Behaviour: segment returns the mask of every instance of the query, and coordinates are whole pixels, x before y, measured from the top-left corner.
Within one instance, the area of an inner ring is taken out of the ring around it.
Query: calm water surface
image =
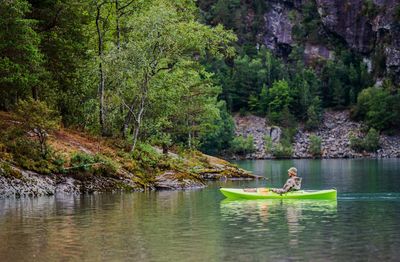
[[[0,261],[300,261],[399,261],[400,253],[400,160],[309,160],[263,161],[237,161],[240,166],[266,177],[267,181],[240,181],[211,183],[207,189],[193,191],[117,194],[102,194],[86,196],[60,196],[29,199],[0,199]],[[227,201],[218,191],[218,187],[281,186],[287,178],[287,169],[291,166],[298,167],[299,175],[303,177],[303,188],[318,189],[336,187],[339,192],[338,201],[295,201],[267,200]]]

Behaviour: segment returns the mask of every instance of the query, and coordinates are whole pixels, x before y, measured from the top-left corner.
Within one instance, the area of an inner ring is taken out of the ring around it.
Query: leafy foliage
[[[273,147],[272,152],[273,156],[274,156],[279,159],[291,158],[293,153],[293,151],[292,144],[289,142],[285,140],[275,144]]]
[[[38,101],[38,100],[29,99],[24,101],[20,100],[17,104],[16,114],[19,117],[24,129],[28,132],[32,132],[36,137],[39,143],[40,147],[40,151],[43,158],[46,158],[48,152],[47,143],[48,133],[57,129],[59,126],[60,119],[55,111],[50,109],[45,102]]]
[[[241,155],[245,155],[254,152],[255,150],[253,138],[252,136],[244,137],[242,136],[238,136],[233,139],[231,147],[233,153]]]
[[[357,105],[354,113],[354,117],[365,120],[366,124],[370,127],[374,128],[377,130],[382,130],[399,127],[400,108],[400,104],[399,100],[400,96],[399,94],[392,94],[387,90],[379,88],[371,87],[370,88],[363,90],[360,94],[357,101]]]
[[[0,32],[0,80],[0,109],[10,109],[20,98],[28,98],[30,94],[37,96],[39,88],[43,86],[42,78],[46,72],[42,66],[44,58],[39,48],[40,38],[35,29],[36,20],[26,18],[26,14],[30,12],[31,6],[26,0],[15,0],[11,1],[0,1],[0,26],[2,29]]]
[[[310,141],[310,145],[309,152],[310,152],[312,156],[316,157],[320,157],[321,155],[321,138],[316,135],[312,134],[309,139]]]
[[[365,122],[368,127],[388,131],[400,128],[400,110],[398,89],[394,84],[385,84],[383,89],[367,88],[373,84],[372,77],[387,77],[385,83],[395,78],[386,74],[386,57],[383,43],[378,43],[373,56],[373,72],[369,73],[361,55],[349,50],[342,40],[324,29],[315,1],[308,1],[293,9],[289,16],[294,26],[292,31],[294,42],[289,49],[283,44],[271,52],[264,44],[265,14],[270,11],[271,3],[263,0],[245,1],[209,0],[185,1],[159,0],[137,1],[122,0],[110,1],[100,0],[42,1],[8,0],[0,3],[0,54],[0,110],[12,110],[21,99],[29,102],[19,106],[18,114],[28,122],[23,128],[37,137],[28,141],[35,146],[30,152],[22,147],[24,140],[20,134],[14,142],[6,141],[16,155],[20,155],[26,166],[36,166],[23,157],[30,154],[43,159],[50,159],[54,157],[46,145],[47,133],[51,132],[61,120],[66,127],[72,126],[97,134],[122,137],[128,143],[135,159],[142,158],[152,167],[159,157],[145,149],[149,143],[162,147],[164,154],[171,148],[198,148],[210,154],[220,154],[231,149],[242,153],[252,151],[247,139],[234,137],[234,126],[230,112],[251,113],[266,117],[268,121],[293,130],[301,120],[309,131],[318,128],[324,108],[344,108],[353,107],[354,117]],[[334,58],[308,62],[304,58],[305,43],[322,44],[335,52]],[[360,14],[372,19],[377,11],[374,1],[364,1]],[[275,148],[278,156],[289,156],[292,141],[288,138]],[[295,6],[294,1],[286,1],[284,5]],[[395,18],[399,8],[395,7]]]
[[[351,148],[358,152],[361,152],[365,150],[365,151],[372,152],[376,151],[379,147],[379,135],[378,131],[373,128],[371,128],[368,132],[366,136],[362,138],[357,137],[352,134],[350,136],[350,142]]]

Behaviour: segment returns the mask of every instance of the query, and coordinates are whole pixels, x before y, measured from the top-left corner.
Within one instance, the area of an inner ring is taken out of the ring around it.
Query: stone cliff
[[[295,47],[302,47],[304,51],[304,58],[306,62],[316,58],[331,59],[338,42],[343,43],[345,47],[363,56],[370,70],[374,72],[377,83],[382,78],[389,75],[398,83],[400,83],[400,1],[396,0],[286,0],[282,1],[274,0],[269,0],[264,2],[266,6],[263,17],[263,23],[256,33],[257,42],[264,45],[285,59]],[[315,37],[295,38],[295,26],[304,26],[305,9],[310,10],[310,5],[315,8],[315,13],[308,11],[309,20],[312,19],[318,25],[317,32],[313,33]],[[246,1],[245,5],[249,13],[253,14],[256,5],[254,1]],[[244,24],[250,21],[243,21]]]
[[[294,138],[292,158],[312,158],[310,151],[310,135],[318,135],[321,139],[321,148],[322,158],[358,158],[362,157],[383,158],[389,158],[400,157],[400,136],[389,136],[381,134],[379,139],[380,147],[376,152],[367,152],[359,153],[351,149],[350,144],[350,133],[361,137],[364,136],[361,123],[352,121],[349,115],[349,110],[343,111],[326,111],[319,129],[312,132],[305,130],[300,126]],[[269,126],[265,118],[250,115],[248,116],[240,116],[235,116],[236,130],[236,135],[241,135],[246,137],[250,135],[254,137],[255,152],[243,157],[249,159],[267,159],[274,158],[271,154],[265,151],[265,137],[270,137],[273,143],[279,142],[282,132],[280,128],[276,126]]]

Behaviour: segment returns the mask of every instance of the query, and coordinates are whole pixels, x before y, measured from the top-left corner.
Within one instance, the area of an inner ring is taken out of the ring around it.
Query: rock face
[[[308,43],[305,45],[304,56],[304,60],[306,64],[310,64],[313,61],[320,59],[333,59],[334,57],[334,52],[328,49],[326,46],[322,45],[317,45]]]
[[[265,147],[265,138],[269,136],[273,143],[279,143],[282,133],[281,127],[276,126],[272,126],[267,125],[266,119],[258,116],[250,115],[244,116],[236,115],[234,116],[235,128],[235,135],[245,137],[252,136],[254,144],[255,152],[244,156],[232,156],[233,159],[267,159],[274,158],[272,154],[266,152]]]
[[[361,128],[361,124],[350,120],[349,111],[343,111],[337,112],[333,111],[329,111],[324,113],[324,120],[320,128],[313,133],[300,129],[295,137],[294,149],[294,153],[293,157],[298,158],[309,158],[313,156],[309,153],[310,143],[309,138],[312,133],[318,136],[322,139],[321,148],[323,158],[355,158],[362,157],[385,158],[390,158],[400,157],[400,136],[394,136],[390,137],[385,135],[380,135],[380,144],[381,148],[375,153],[366,152],[360,153],[356,152],[350,148],[350,139],[349,135],[352,133],[357,136],[362,136]]]
[[[375,153],[366,152],[360,153],[356,152],[350,148],[350,133],[362,137],[361,127],[361,123],[355,122],[350,119],[349,112],[347,109],[346,111],[325,111],[323,121],[319,129],[313,132],[307,131],[300,127],[294,138],[292,158],[312,158],[310,151],[310,135],[318,135],[321,139],[321,148],[322,158],[357,158],[361,157],[384,158],[391,158],[400,157],[400,136],[392,136],[380,135],[380,149]],[[282,132],[279,127],[267,126],[266,119],[254,116],[247,116],[245,117],[235,116],[236,130],[236,134],[246,136],[253,135],[256,152],[245,156],[248,159],[266,159],[275,158],[271,155],[266,153],[264,149],[265,143],[263,137],[270,136],[273,143],[278,143]]]
[[[368,57],[375,53],[383,52],[377,47],[382,48],[386,56],[386,70],[390,73],[394,73],[398,74],[400,71],[400,21],[397,13],[400,7],[399,1],[395,0],[376,0],[368,2],[363,0],[316,0],[319,15],[326,30],[339,36],[344,40],[351,49]]]
[[[310,64],[311,60],[320,58],[325,59],[333,59],[333,46],[328,47],[325,38],[329,35],[346,44],[348,48],[360,54],[371,62],[370,67],[382,66],[378,61],[374,61],[374,57],[384,56],[385,66],[385,74],[394,75],[395,80],[400,84],[400,1],[396,0],[302,0],[283,1],[272,0],[266,1],[268,6],[263,16],[264,24],[257,34],[258,43],[263,44],[277,54],[287,58],[294,46],[304,46],[304,56],[306,64]],[[317,10],[322,27],[318,29],[318,38],[305,42],[296,42],[293,34],[295,25],[302,22],[303,8],[313,2]],[[248,10],[249,14],[253,14],[255,10]]]
[[[350,120],[348,111],[334,112],[328,112],[330,111],[324,113],[324,119],[320,128],[314,132],[308,132],[301,129],[298,132],[295,137],[295,142],[294,146],[295,150],[294,157],[299,158],[309,158],[313,156],[309,153],[310,143],[309,138],[312,133],[318,136],[322,139],[321,147],[322,153],[322,157],[327,158],[346,158],[361,157],[364,155],[357,153],[350,149],[350,141],[349,134],[352,133],[360,136],[360,131],[361,124]]]
[[[244,116],[236,115],[234,118],[236,129],[236,135],[238,136],[240,135],[244,137],[253,136],[254,143],[255,147],[255,152],[245,157],[249,158],[253,158],[257,159],[264,158],[270,158],[273,156],[265,152],[265,137],[270,137],[272,141],[276,143],[280,141],[281,134],[282,132],[280,128],[276,126],[267,126],[265,118],[260,117],[252,115]]]
[[[278,2],[273,4],[268,12],[264,14],[265,28],[263,36],[263,42],[265,46],[272,50],[275,50],[279,53],[285,52],[288,47],[289,49],[293,42],[292,35],[292,29],[293,25],[289,19],[288,14],[289,10],[285,6],[283,3]]]
[[[135,185],[132,180],[123,182],[117,179],[95,176],[83,180],[79,180],[72,177],[66,176],[59,174],[43,175],[13,167],[20,175],[19,177],[8,177],[0,175],[0,197],[21,197],[28,196],[33,197],[60,194],[76,194],[118,190],[120,189],[135,188]]]
[[[320,15],[322,22],[326,28],[342,37],[352,49],[356,50],[361,53],[368,54],[372,49],[377,35],[372,31],[372,25],[370,19],[366,16],[362,14],[364,7],[364,0],[334,0],[336,1],[328,0],[316,0],[319,15]]]

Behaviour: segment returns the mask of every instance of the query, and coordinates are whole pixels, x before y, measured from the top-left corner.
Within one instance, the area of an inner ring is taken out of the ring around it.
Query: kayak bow
[[[221,193],[228,198],[255,199],[314,199],[325,200],[327,199],[332,200],[337,198],[337,193],[336,189],[320,190],[304,190],[294,191],[282,194],[282,195],[269,191],[265,192],[265,188],[257,188],[257,192],[247,192],[243,189],[229,188],[220,188]]]

